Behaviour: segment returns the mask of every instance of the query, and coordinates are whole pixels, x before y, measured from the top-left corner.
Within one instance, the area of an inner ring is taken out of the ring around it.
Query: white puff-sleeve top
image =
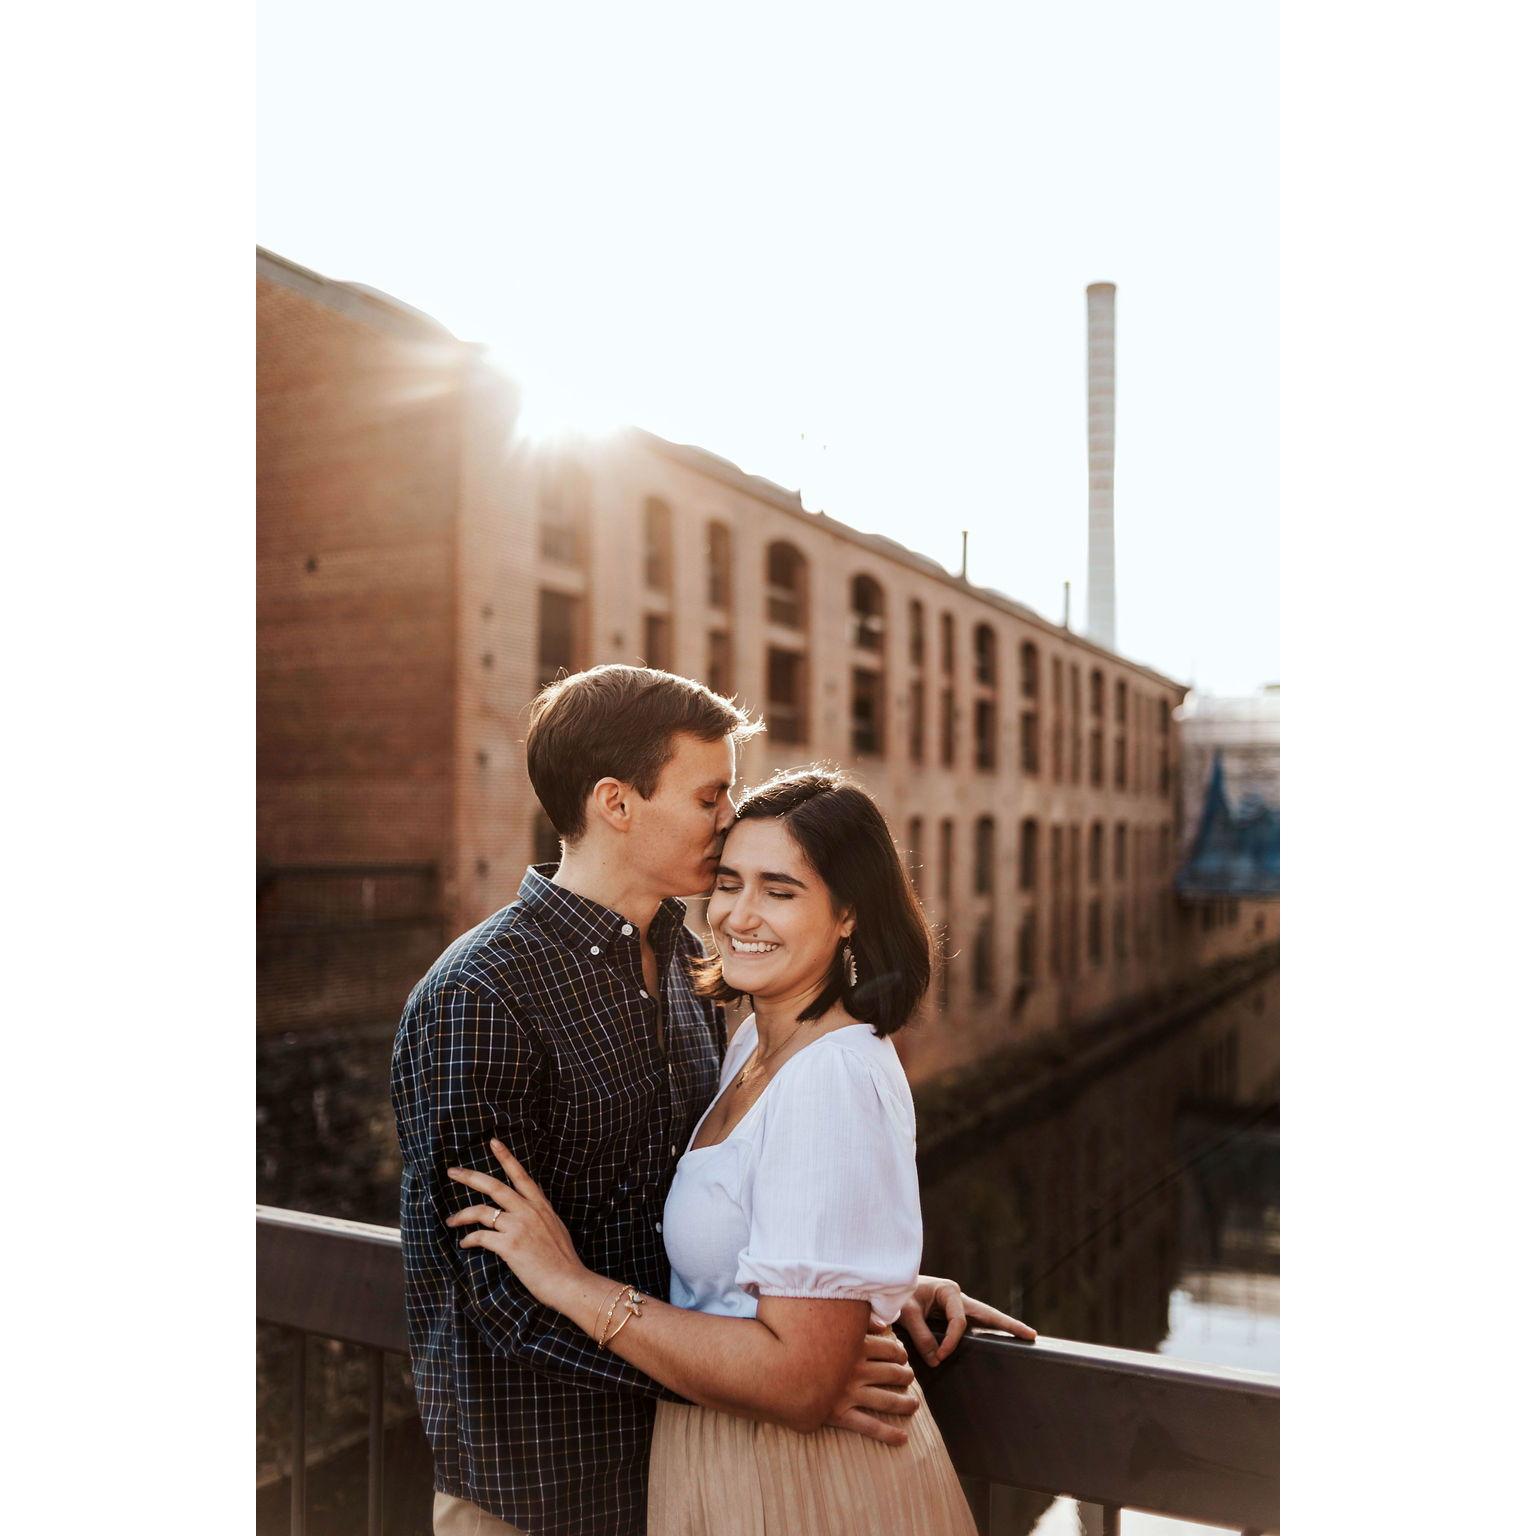
[[[670,1298],[673,1305],[726,1316],[755,1317],[759,1296],[867,1299],[874,1323],[893,1323],[918,1274],[923,1235],[915,1159],[915,1118],[911,1092],[893,1044],[864,1023],[831,1031],[796,1052],[779,1070],[728,1137],[716,1145],[686,1150],[664,1207],[664,1238],[672,1272]],[[757,1041],[754,1017],[739,1027],[723,1062],[720,1092],[737,1076]]]

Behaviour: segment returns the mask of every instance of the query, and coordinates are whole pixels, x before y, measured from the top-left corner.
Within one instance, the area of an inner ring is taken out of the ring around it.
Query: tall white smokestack
[[[1089,556],[1088,569],[1087,632],[1090,639],[1109,649],[1115,648],[1114,466],[1115,440],[1115,284],[1097,282],[1087,287],[1088,347]]]

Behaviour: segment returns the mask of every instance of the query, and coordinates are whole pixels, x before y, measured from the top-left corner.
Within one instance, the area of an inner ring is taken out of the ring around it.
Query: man
[[[487,1143],[497,1136],[543,1188],[589,1266],[665,1297],[669,1284],[661,1215],[679,1151],[716,1091],[725,1038],[724,1014],[694,994],[690,970],[704,946],[684,925],[684,896],[708,891],[731,815],[736,745],[758,729],[742,711],[695,682],[650,669],[605,665],[551,684],[533,704],[526,744],[529,779],[563,843],[560,865],[528,870],[516,900],[453,943],[411,993],[396,1037],[391,1088],[403,1154],[402,1225],[409,1335],[418,1402],[435,1461],[434,1529],[439,1535],[640,1536],[654,1403],[666,1390],[534,1299],[488,1250],[462,1249],[443,1219],[467,1198],[445,1175],[450,1165],[496,1173]],[[887,1441],[905,1434],[873,1413],[901,1414],[914,1408],[904,1350],[889,1336],[873,1335],[831,1423]],[[925,1282],[904,1317],[926,1355],[948,1352],[964,1327],[964,1306],[983,1322],[1000,1319],[947,1282]],[[938,1285],[949,1286],[950,1333],[937,1351],[922,1319]]]

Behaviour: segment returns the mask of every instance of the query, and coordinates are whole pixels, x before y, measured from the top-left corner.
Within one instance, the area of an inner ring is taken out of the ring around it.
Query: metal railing
[[[1274,1376],[1206,1366],[1139,1352],[1043,1338],[1030,1345],[999,1336],[971,1334],[941,1370],[931,1371],[914,1359],[926,1395],[985,1536],[993,1487],[1067,1495],[1102,1509],[1105,1536],[1119,1532],[1119,1511],[1129,1508],[1253,1533],[1279,1531],[1279,1383]],[[305,1338],[312,1335],[346,1341],[369,1350],[368,1536],[382,1531],[383,1459],[383,1355],[407,1353],[399,1231],[393,1229],[257,1206],[257,1319],[295,1333],[290,1499],[292,1533],[303,1536],[306,1526]]]

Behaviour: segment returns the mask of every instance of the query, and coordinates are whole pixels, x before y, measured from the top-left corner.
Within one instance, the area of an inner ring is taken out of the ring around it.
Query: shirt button
[[[663,1226],[661,1222],[657,1222],[655,1225],[655,1230],[659,1235],[663,1230]]]
[[[675,1157],[677,1152],[675,1144],[672,1144],[669,1150],[670,1155]]]
[[[622,925],[621,931],[624,936],[631,936],[634,930],[632,924],[626,923]]]
[[[590,954],[596,956],[601,953],[600,946],[596,945],[592,945],[590,948]]]
[[[649,995],[645,988],[641,988],[639,995],[643,998],[649,999]]]

